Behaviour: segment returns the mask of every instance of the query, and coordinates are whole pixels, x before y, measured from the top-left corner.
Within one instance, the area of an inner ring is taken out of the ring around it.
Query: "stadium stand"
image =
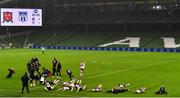
[[[127,37],[140,37],[140,47],[143,48],[164,48],[164,44],[162,39],[163,37],[170,38],[172,37],[175,38],[175,41],[177,45],[180,41],[179,38],[180,34],[178,33],[171,33],[151,32],[115,32],[109,31],[99,32],[95,31],[91,32],[77,32],[63,31],[65,32],[60,31],[38,32],[34,32],[34,31],[31,33],[27,33],[17,34],[10,37],[7,37],[3,38],[4,40],[3,42],[2,37],[0,41],[2,45],[3,44],[12,43],[14,47],[24,47],[30,44],[32,45],[36,45],[55,46],[71,46],[90,47],[97,47],[100,45],[108,43],[115,41],[121,40]],[[106,46],[109,47],[128,47],[128,45],[109,45],[111,46]]]
[[[43,27],[39,28],[24,28],[17,30],[10,27],[10,31],[19,32],[31,30],[30,32],[26,33],[20,33],[16,34],[12,33],[9,37],[6,33],[8,28],[1,28],[2,35],[0,37],[0,43],[8,45],[9,43],[13,43],[14,47],[25,47],[30,45],[65,46],[72,46],[93,47],[97,47],[100,45],[123,39],[127,37],[140,37],[140,48],[164,48],[163,44],[162,37],[174,37],[177,45],[180,41],[179,27],[180,19],[180,8],[179,1],[175,0],[112,0],[102,0],[104,1],[96,0],[68,0],[51,0],[53,1],[45,0],[41,0],[41,2],[36,1],[36,6],[29,0],[22,0],[18,1],[16,0],[3,5],[5,6],[15,4],[19,7],[34,8],[39,7],[43,9],[43,16],[44,14],[43,23]],[[129,47],[126,45],[110,45],[109,47]]]

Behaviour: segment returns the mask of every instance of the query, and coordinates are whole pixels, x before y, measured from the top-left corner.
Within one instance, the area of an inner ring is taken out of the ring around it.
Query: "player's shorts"
[[[48,90],[52,90],[52,88],[51,87],[47,87]]]
[[[84,69],[82,68],[79,70],[84,71]]]

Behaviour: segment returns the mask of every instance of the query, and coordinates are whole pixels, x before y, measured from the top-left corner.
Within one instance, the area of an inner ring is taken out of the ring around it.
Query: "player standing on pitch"
[[[43,55],[45,53],[45,49],[44,45],[41,49]]]
[[[81,81],[84,76],[84,72],[86,64],[86,62],[81,62],[80,65],[80,78],[79,82],[81,83]]]
[[[56,69],[58,62],[56,59],[55,57],[52,61],[53,69],[52,67],[53,71],[52,69],[53,73],[52,76],[53,74],[52,78],[54,78],[56,71]]]
[[[24,90],[24,88],[26,88],[27,92],[28,93],[29,93],[28,84],[29,78],[26,72],[25,73],[21,78],[22,84],[22,94]]]
[[[57,71],[56,69],[57,73],[56,71],[57,77],[57,78],[61,77],[61,69],[62,69],[60,61],[58,62],[57,63]]]

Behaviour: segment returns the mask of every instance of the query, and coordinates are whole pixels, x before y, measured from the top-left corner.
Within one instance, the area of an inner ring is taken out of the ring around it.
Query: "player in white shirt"
[[[84,71],[86,66],[86,62],[81,62],[80,65],[80,78],[79,82],[81,83],[81,81],[84,76]]]
[[[45,53],[45,49],[44,45],[41,49],[43,55]]]

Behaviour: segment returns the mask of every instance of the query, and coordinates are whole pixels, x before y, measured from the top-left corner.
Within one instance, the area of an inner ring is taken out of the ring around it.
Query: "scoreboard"
[[[8,8],[1,8],[1,23],[0,25],[3,26],[42,26],[42,9],[24,9]]]

